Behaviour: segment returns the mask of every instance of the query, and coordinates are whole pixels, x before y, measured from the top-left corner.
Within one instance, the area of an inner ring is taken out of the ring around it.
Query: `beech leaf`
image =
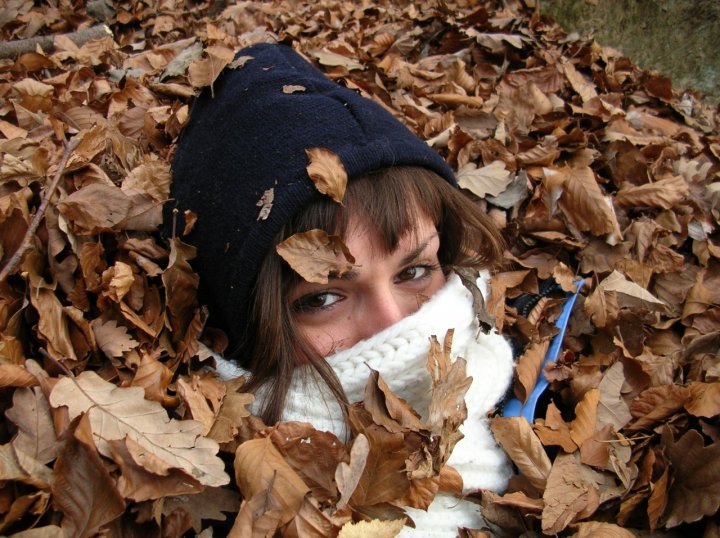
[[[315,185],[316,189],[320,192],[327,195],[341,205],[344,197],[348,179],[344,165],[337,154],[326,148],[316,147],[305,150],[309,160],[309,164],[307,168],[308,175]]]
[[[494,417],[489,424],[495,437],[523,476],[525,476],[534,488],[541,492],[545,490],[546,484],[551,468],[551,462],[542,444],[525,418],[521,417]]]
[[[297,233],[277,245],[276,250],[281,257],[286,261],[295,272],[308,282],[327,284],[331,275],[341,277],[353,268],[355,260],[339,236],[329,235],[324,230],[314,229],[307,232]]]
[[[201,436],[203,426],[199,422],[170,419],[165,410],[159,403],[144,399],[144,389],[137,387],[122,388],[105,381],[92,371],[85,371],[75,378],[63,377],[56,384],[50,396],[50,404],[54,407],[67,406],[71,419],[87,412],[95,440],[101,454],[110,457],[109,441],[130,438],[163,462],[167,469],[180,468],[204,485],[217,486],[228,484],[229,478],[224,471],[224,464],[216,455],[218,446],[216,442]]]
[[[239,446],[235,456],[235,477],[241,492],[250,505],[262,507],[262,511],[275,512],[281,525],[291,520],[298,512],[309,489],[299,476],[285,461],[282,456],[269,438],[262,438],[247,441]]]

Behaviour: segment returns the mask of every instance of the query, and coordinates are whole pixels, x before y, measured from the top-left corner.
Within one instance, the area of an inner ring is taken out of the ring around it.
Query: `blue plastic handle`
[[[513,397],[506,402],[502,412],[504,417],[522,416],[531,424],[533,423],[536,406],[539,398],[549,385],[547,380],[543,373],[545,366],[550,362],[556,361],[563,341],[570,315],[580,291],[584,283],[583,279],[575,282],[576,286],[576,291],[568,297],[556,322],[559,331],[553,338],[546,354],[535,386],[524,404],[518,399]]]

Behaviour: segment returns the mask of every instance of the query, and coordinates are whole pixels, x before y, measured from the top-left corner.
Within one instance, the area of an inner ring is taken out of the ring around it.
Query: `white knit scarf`
[[[456,445],[448,462],[463,478],[464,492],[480,489],[502,491],[506,486],[511,470],[503,451],[498,447],[489,429],[486,415],[503,397],[511,380],[513,365],[512,351],[504,338],[495,332],[486,333],[480,332],[472,304],[472,296],[456,274],[450,274],[447,283],[416,312],[373,336],[327,358],[342,384],[350,403],[362,401],[371,368],[377,370],[396,395],[408,401],[425,420],[430,399],[431,380],[426,365],[430,336],[435,335],[441,342],[449,329],[454,329],[451,358],[463,357],[467,362],[467,373],[473,380],[465,398],[469,416],[461,427],[464,438]],[[348,440],[348,432],[341,408],[326,386],[306,371],[298,368],[288,393],[281,420],[309,422],[318,430],[330,431],[344,441]],[[428,511],[408,510],[418,526],[416,531],[407,530],[413,536],[454,536],[458,525],[473,528],[482,523],[477,506],[439,495]],[[216,356],[218,371],[223,378],[231,378],[248,373],[228,361]],[[253,412],[257,412],[262,404],[264,392],[262,388],[257,392]],[[487,285],[486,276],[478,281],[482,290]]]

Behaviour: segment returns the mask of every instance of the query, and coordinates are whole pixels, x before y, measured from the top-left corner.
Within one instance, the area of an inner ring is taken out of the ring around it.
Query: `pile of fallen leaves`
[[[472,496],[497,535],[628,536],[645,534],[718,536],[720,496],[720,260],[720,142],[717,112],[706,109],[692,92],[677,93],[666,78],[639,69],[617,51],[563,33],[532,0],[496,2],[247,2],[146,0],[35,3],[31,0],[6,0],[0,8],[0,403],[5,416],[0,441],[0,534],[19,536],[180,536],[185,533],[251,535],[315,536],[394,535],[402,524],[402,506],[426,506],[438,490],[458,492],[458,475],[444,464],[462,417],[446,415],[447,394],[465,382],[435,347],[436,421],[425,425],[374,376],[369,382],[365,402],[350,409],[356,435],[348,445],[305,424],[289,423],[268,427],[247,412],[241,380],[221,382],[211,370],[211,349],[222,345],[222,336],[204,325],[208,314],[194,299],[198,281],[189,263],[194,251],[178,238],[164,242],[157,232],[171,181],[169,160],[195,94],[213,82],[239,47],[269,39],[293,45],[341,83],[385,105],[448,159],[465,189],[503,230],[507,239],[506,270],[494,277],[491,310],[496,326],[520,348],[514,392],[522,400],[530,393],[540,370],[550,381],[549,401],[532,425],[521,418],[493,418],[492,429],[518,470],[504,496],[481,490]],[[549,278],[568,292],[585,280],[558,360],[543,369],[542,363],[563,298],[544,296],[529,313],[510,306],[519,295],[533,293]]]

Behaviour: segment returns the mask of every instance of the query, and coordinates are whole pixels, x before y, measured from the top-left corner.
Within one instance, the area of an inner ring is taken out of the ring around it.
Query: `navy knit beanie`
[[[261,262],[273,246],[274,238],[284,224],[301,209],[321,196],[305,171],[309,162],[305,150],[314,147],[328,148],[340,157],[350,180],[368,172],[397,165],[414,165],[428,168],[456,186],[454,175],[442,158],[379,105],[335,83],[287,46],[263,43],[242,50],[236,55],[253,57],[240,68],[226,69],[214,83],[214,98],[208,89],[196,100],[188,123],[180,139],[172,165],[173,181],[171,195],[180,214],[190,208],[198,217],[194,231],[184,239],[198,248],[197,258],[192,263],[200,278],[199,300],[210,308],[209,324],[227,332],[231,350],[242,338],[247,321],[248,304]],[[274,201],[267,220],[258,220],[262,193],[273,188]],[[288,85],[301,86],[305,89],[288,94],[282,89]],[[171,220],[166,212],[166,227]]]

